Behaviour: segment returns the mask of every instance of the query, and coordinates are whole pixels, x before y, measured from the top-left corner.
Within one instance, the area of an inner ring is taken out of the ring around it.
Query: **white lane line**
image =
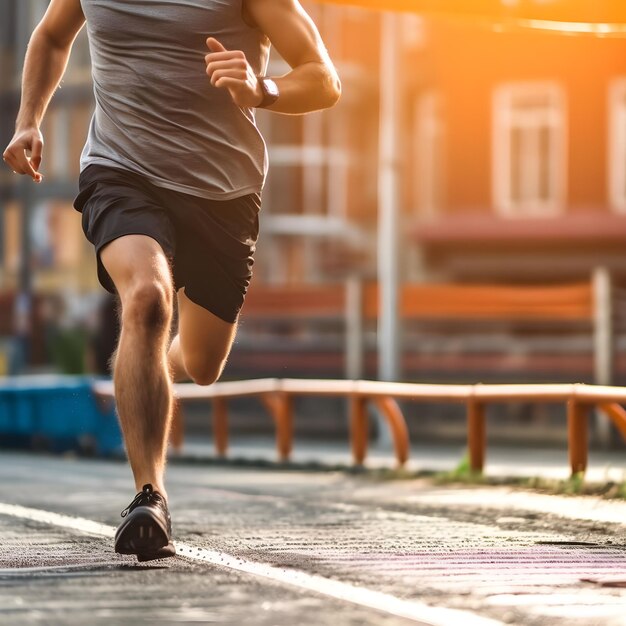
[[[176,542],[177,555],[189,559],[246,573],[350,603],[414,621],[427,626],[504,626],[502,622],[478,616],[472,613],[460,610],[435,607],[413,600],[405,600],[385,593],[293,569],[286,569],[271,565],[251,561],[221,552],[209,550],[191,545]],[[0,503],[0,515],[39,522],[98,536],[112,538],[115,533],[115,528],[87,519],[4,503]]]
[[[80,563],[68,565],[55,565],[36,567],[27,567],[5,568],[0,569],[0,579],[8,577],[14,578],[17,577],[28,577],[34,574],[47,574],[56,572],[69,573],[75,573],[87,570],[105,571],[110,568],[119,568],[119,561],[106,561],[100,562],[92,561],[87,563]]]
[[[84,533],[113,538],[115,534],[115,528],[93,521],[84,518],[74,517],[56,513],[10,504],[0,503],[0,514],[18,518],[27,519],[65,528],[79,531]]]
[[[484,618],[459,610],[434,607],[415,601],[404,600],[388,594],[293,569],[286,569],[266,564],[253,562],[223,553],[194,547],[187,544],[177,543],[177,554],[193,560],[202,561],[273,580],[330,597],[431,626],[502,626],[501,622]]]

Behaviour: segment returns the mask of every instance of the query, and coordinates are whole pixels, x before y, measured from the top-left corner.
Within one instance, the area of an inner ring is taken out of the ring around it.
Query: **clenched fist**
[[[3,154],[3,159],[7,164],[15,173],[28,175],[32,177],[35,182],[41,182],[43,177],[38,171],[42,159],[43,139],[39,129],[35,127],[31,127],[16,131],[13,138]]]
[[[206,72],[210,79],[211,84],[217,88],[228,90],[234,103],[240,107],[256,107],[263,101],[263,94],[258,80],[247,60],[244,52],[237,50],[229,51],[215,38],[210,37],[205,41],[210,51],[205,57],[206,67]]]

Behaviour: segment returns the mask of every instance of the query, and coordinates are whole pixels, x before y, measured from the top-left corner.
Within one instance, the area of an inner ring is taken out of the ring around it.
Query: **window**
[[[610,201],[613,208],[617,211],[626,213],[626,77],[614,82],[610,89],[610,123],[609,130],[610,134],[609,141],[609,173]]]
[[[493,197],[496,210],[507,216],[548,216],[560,213],[564,205],[566,184],[566,121],[565,98],[562,88],[557,83],[520,83],[503,85],[495,90],[493,104]]]

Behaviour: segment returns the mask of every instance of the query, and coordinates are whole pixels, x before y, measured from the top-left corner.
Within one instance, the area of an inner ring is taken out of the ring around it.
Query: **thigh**
[[[82,171],[79,180],[79,192],[73,206],[82,213],[82,227],[87,238],[94,246],[96,254],[98,277],[103,287],[112,293],[124,291],[130,279],[154,275],[162,279],[168,275],[163,266],[162,251],[168,259],[173,259],[175,250],[175,239],[172,225],[166,210],[160,203],[154,187],[140,176],[126,170],[96,165],[91,165]],[[110,275],[108,268],[115,273],[115,277]],[[130,239],[127,236],[144,236]],[[106,259],[106,266],[103,262],[103,255]]]
[[[213,378],[217,377],[225,360],[229,353],[236,334],[237,322],[231,323],[227,322],[191,300],[182,288],[178,294],[179,336],[180,345],[185,365],[190,375],[200,371],[212,371],[216,374]]]
[[[123,302],[127,293],[134,288],[140,285],[151,285],[158,286],[171,293],[173,289],[171,271],[167,257],[161,246],[154,238],[144,235],[124,235],[113,240],[103,246],[99,254],[101,262],[111,279]]]

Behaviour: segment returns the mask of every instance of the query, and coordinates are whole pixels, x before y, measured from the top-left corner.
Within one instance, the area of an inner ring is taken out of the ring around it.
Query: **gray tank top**
[[[213,87],[205,71],[206,37],[213,36],[228,49],[243,50],[256,74],[263,75],[267,69],[269,42],[261,32],[247,25],[242,18],[242,0],[80,0],[87,24],[96,105],[81,158],[81,171],[93,163],[129,170],[142,175],[157,186],[211,199],[223,200],[261,191],[267,170],[267,154],[265,144],[256,126],[254,109],[236,107],[227,91]]]

